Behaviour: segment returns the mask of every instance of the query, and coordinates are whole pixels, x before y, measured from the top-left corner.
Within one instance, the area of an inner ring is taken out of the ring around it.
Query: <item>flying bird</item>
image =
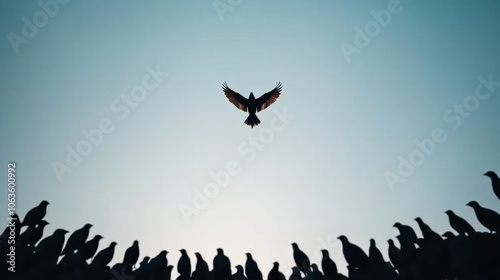
[[[493,190],[496,196],[500,199],[500,179],[498,175],[494,172],[492,171],[488,171],[483,175],[489,177],[491,180]]]
[[[256,115],[256,112],[259,112],[265,109],[275,102],[281,93],[281,83],[278,83],[274,89],[264,94],[260,98],[255,98],[252,92],[250,94],[248,99],[239,94],[228,87],[226,82],[224,82],[223,87],[224,93],[230,102],[235,105],[239,109],[250,114],[244,123],[252,127],[257,126],[260,122]]]

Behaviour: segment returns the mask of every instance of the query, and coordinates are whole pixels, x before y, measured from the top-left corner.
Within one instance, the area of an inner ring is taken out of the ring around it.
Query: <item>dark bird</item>
[[[188,280],[191,278],[191,264],[190,259],[185,249],[181,249],[180,252],[181,252],[181,256],[178,262],[177,269],[177,270],[180,275],[181,279]]]
[[[162,250],[159,254],[150,260],[148,265],[149,275],[151,280],[158,280],[167,278],[168,270],[168,261],[167,257],[168,251],[164,250]]]
[[[256,99],[251,91],[250,95],[248,99],[244,97],[238,93],[229,88],[225,82],[223,88],[224,93],[230,102],[234,104],[237,108],[245,112],[248,111],[249,115],[244,123],[252,127],[257,126],[260,122],[256,115],[256,112],[259,112],[265,109],[275,102],[281,93],[281,83],[278,83],[276,87],[272,90],[264,94],[260,97]]]
[[[208,265],[199,252],[196,252],[195,255],[197,260],[195,270],[192,274],[192,280],[207,280],[207,279],[209,275],[209,269]]]
[[[21,222],[21,227],[26,226],[32,225],[36,225],[45,217],[46,213],[47,206],[50,203],[44,200],[39,204],[39,205],[35,207],[28,211],[22,223]]]
[[[415,232],[412,227],[408,226],[409,225],[404,225],[398,222],[397,222],[392,226],[397,228],[401,236],[402,236],[405,238],[407,238],[414,243],[416,242],[418,238]]]
[[[337,238],[342,242],[343,255],[345,259],[349,265],[354,268],[358,268],[367,271],[369,259],[365,252],[361,248],[354,244],[350,243],[346,236],[342,235]]]
[[[485,227],[492,233],[493,232],[500,233],[500,214],[490,209],[482,207],[475,201],[470,201],[467,205],[473,208],[477,218],[480,223]]]
[[[49,224],[47,221],[43,220],[36,226],[30,225],[19,237],[19,242],[23,244],[33,246],[40,240],[43,235],[43,231],[45,227],[45,226]]]
[[[84,243],[77,252],[79,254],[86,260],[92,258],[95,254],[97,251],[100,239],[104,238],[100,235],[96,235],[94,238]]]
[[[323,249],[322,251],[321,249],[322,255],[322,259],[321,264],[324,275],[328,280],[333,280],[337,277],[338,271],[337,267],[334,261],[330,258],[329,253],[327,250]]]
[[[52,235],[40,241],[40,243],[36,247],[34,251],[34,258],[35,262],[40,261],[48,260],[50,261],[57,262],[58,257],[63,247],[65,239],[65,234],[69,231],[62,229],[56,229]]]
[[[289,280],[301,280],[303,279],[301,273],[301,271],[299,267],[292,267],[292,273],[289,278]]]
[[[235,267],[237,271],[231,276],[231,280],[248,280],[246,276],[244,275],[244,271],[242,266],[240,265],[238,265]]]
[[[292,243],[293,252],[293,256],[296,266],[306,275],[310,274],[311,270],[310,264],[310,260],[309,259],[305,253],[301,251],[296,243]]]
[[[217,254],[214,258],[213,263],[213,269],[215,280],[228,280],[231,278],[232,274],[231,269],[231,265],[230,261],[228,257],[224,255],[223,249],[219,248],[217,250]]]
[[[323,274],[319,271],[318,266],[314,263],[312,264],[311,265],[311,271],[310,275],[308,275],[307,279],[310,280],[324,280],[324,278]]]
[[[389,244],[388,251],[388,255],[391,262],[395,268],[399,270],[400,269],[402,264],[401,259],[401,253],[400,249],[396,247],[393,240],[389,238],[388,243]]]
[[[92,227],[92,224],[87,223],[81,228],[73,232],[68,239],[66,243],[66,245],[61,254],[62,255],[67,254],[81,248],[85,243],[88,237],[90,228]]]
[[[415,218],[415,220],[418,224],[423,236],[425,240],[434,244],[441,244],[443,240],[439,234],[434,231],[425,223],[423,221],[420,217]]]
[[[139,244],[137,240],[133,241],[133,245],[126,250],[124,255],[123,264],[128,271],[130,272],[134,266],[137,262],[139,257]]]
[[[500,179],[498,175],[494,172],[492,171],[488,171],[483,175],[489,177],[491,180],[493,190],[496,196],[500,199]]]
[[[263,276],[257,264],[250,253],[246,253],[247,259],[245,265],[245,270],[248,280],[263,280]]]
[[[273,268],[270,271],[268,275],[267,280],[286,280],[284,274],[279,271],[279,264],[278,262],[274,262],[273,264]]]
[[[115,242],[111,242],[109,246],[106,248],[98,252],[96,256],[92,259],[92,264],[98,266],[103,267],[109,264],[110,263],[114,255],[115,250],[115,246],[118,244]]]
[[[447,238],[447,240],[452,239],[456,237],[456,235],[450,231],[446,231],[446,232],[442,234],[442,236]]]
[[[474,228],[464,219],[458,216],[451,210],[448,210],[444,212],[448,215],[449,219],[450,226],[460,235],[464,235],[472,236],[475,232]]]
[[[384,268],[385,261],[380,251],[376,246],[376,243],[374,239],[372,239],[374,238],[370,239],[369,255],[369,261],[371,269],[372,272],[377,273]]]

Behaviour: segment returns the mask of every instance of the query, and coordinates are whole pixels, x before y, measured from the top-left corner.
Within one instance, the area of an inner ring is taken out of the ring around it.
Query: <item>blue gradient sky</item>
[[[295,242],[317,263],[322,240],[333,239],[330,252],[342,272],[347,272],[337,236],[344,235],[367,251],[370,238],[374,238],[386,256],[387,240],[398,233],[392,226],[396,221],[418,228],[414,218],[419,216],[439,233],[450,229],[444,211],[451,209],[471,222],[478,230],[483,230],[466,203],[475,198],[484,207],[500,210],[484,172],[492,169],[500,173],[499,86],[455,130],[442,114],[474,93],[481,75],[500,81],[500,32],[499,3],[494,0],[462,3],[455,1],[400,1],[401,11],[348,62],[340,47],[341,42],[354,45],[355,27],[363,29],[373,18],[369,11],[387,9],[388,0],[243,1],[220,18],[211,1],[69,1],[26,43],[19,45],[17,54],[7,36],[11,31],[22,36],[23,16],[31,20],[41,8],[36,1],[0,3],[0,76],[1,164],[0,181],[5,182],[7,162],[17,162],[17,210],[21,216],[44,199],[49,201],[46,235],[61,227],[73,231],[88,222],[94,224],[90,235],[101,234],[100,250],[114,240],[118,243],[114,262],[121,261],[124,251],[138,238],[142,256],[155,256],[162,249],[170,250],[169,263],[176,264],[180,255],[178,249],[185,248],[195,266],[194,252],[200,251],[210,265],[218,247],[222,247],[235,265],[245,263],[245,252],[252,252],[265,276],[277,259],[282,271],[288,276],[293,263],[291,243]],[[272,89],[279,80],[283,85],[283,93],[274,105],[259,114],[262,124],[253,129],[243,124],[246,115],[228,102],[220,89],[225,80],[232,89],[247,96],[252,90],[257,96]],[[210,173],[222,170],[231,159],[237,162],[241,171],[188,225],[179,211],[180,204],[190,205],[195,192],[211,181]],[[436,127],[442,129],[447,137],[406,180],[390,188],[383,173],[396,172],[401,160],[417,149],[414,140],[428,138]],[[68,146],[74,148],[86,138],[81,131],[98,128],[102,119],[110,119],[114,128],[73,171],[58,178],[51,165],[56,161],[64,164]],[[142,84],[148,67],[157,67],[170,74],[122,120],[110,105]],[[258,136],[283,109],[296,116],[251,160],[237,149],[251,136]],[[1,214],[5,220],[7,188],[1,188]]]

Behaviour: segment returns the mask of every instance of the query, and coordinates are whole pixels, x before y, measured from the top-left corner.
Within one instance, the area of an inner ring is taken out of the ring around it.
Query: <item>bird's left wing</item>
[[[238,93],[234,91],[228,87],[226,82],[224,82],[223,85],[223,90],[225,95],[231,103],[232,103],[241,110],[246,112],[247,110],[247,103],[248,105],[247,99]]]
[[[257,112],[262,111],[275,102],[280,95],[282,87],[281,88],[281,83],[278,83],[276,87],[271,91],[262,95],[262,96],[256,99],[257,105]]]

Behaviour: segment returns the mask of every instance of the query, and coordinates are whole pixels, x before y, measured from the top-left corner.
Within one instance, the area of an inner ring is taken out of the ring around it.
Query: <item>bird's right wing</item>
[[[265,109],[276,101],[279,96],[280,96],[282,88],[280,81],[273,90],[264,94],[256,100],[257,102],[257,112],[259,112]]]
[[[247,103],[248,105],[247,99],[238,93],[234,91],[228,87],[226,82],[224,82],[223,85],[223,90],[225,95],[231,103],[232,103],[238,108],[243,111],[247,112]]]

